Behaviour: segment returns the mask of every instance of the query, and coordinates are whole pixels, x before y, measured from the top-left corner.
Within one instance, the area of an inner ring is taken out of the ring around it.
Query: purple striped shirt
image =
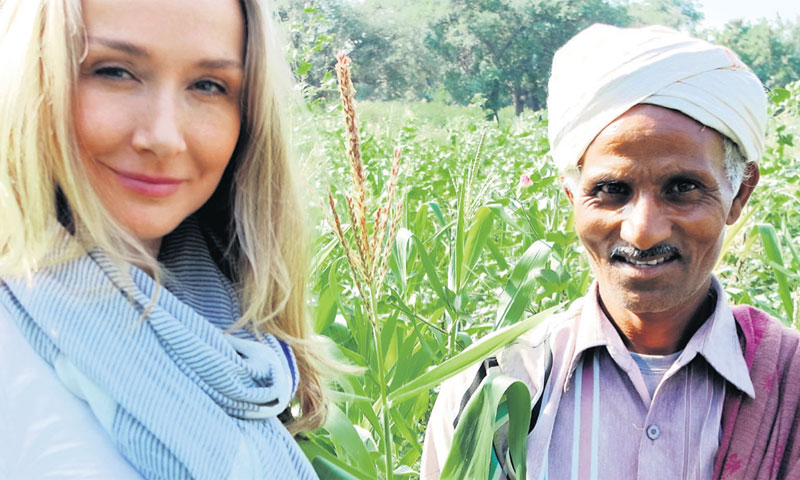
[[[658,384],[652,398],[639,367],[625,347],[621,338],[598,304],[595,284],[583,300],[575,303],[563,316],[524,335],[497,356],[502,372],[526,382],[533,391],[539,391],[543,366],[531,347],[547,339],[553,352],[553,364],[549,379],[544,388],[539,418],[528,440],[528,479],[709,479],[713,472],[713,458],[718,448],[722,407],[726,388],[736,388],[753,397],[754,391],[740,346],[732,313],[718,281],[713,278],[712,287],[717,292],[717,303],[713,314],[697,331]],[[422,461],[421,479],[437,478],[448,453],[453,433],[452,423],[463,395],[477,370],[470,369],[444,384],[429,421]]]

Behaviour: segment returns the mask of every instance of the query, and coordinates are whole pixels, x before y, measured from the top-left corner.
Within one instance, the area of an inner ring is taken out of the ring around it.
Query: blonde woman
[[[315,474],[290,434],[319,426],[325,415],[318,355],[311,351],[312,335],[304,314],[305,236],[284,139],[280,107],[287,70],[272,38],[271,12],[258,0],[1,0],[0,5],[0,380],[0,478],[110,478],[209,479],[316,478]],[[294,397],[300,405],[295,419],[278,420]]]

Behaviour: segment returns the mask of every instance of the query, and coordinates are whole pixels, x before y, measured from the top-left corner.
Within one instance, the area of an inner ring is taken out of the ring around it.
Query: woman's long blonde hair
[[[121,260],[149,267],[158,274],[158,263],[141,244],[110,216],[91,187],[81,162],[72,113],[79,68],[86,46],[80,0],[0,0],[0,195],[0,275],[30,275],[52,258],[52,247],[63,232],[56,219],[78,231],[81,244],[98,246]],[[235,152],[216,192],[198,213],[201,222],[225,243],[215,259],[237,286],[244,315],[233,328],[244,327],[255,333],[272,333],[292,346],[301,378],[297,394],[301,414],[287,425],[294,432],[313,429],[323,423],[326,412],[321,372],[326,358],[314,335],[306,313],[306,283],[308,252],[306,223],[294,178],[300,167],[292,164],[287,148],[284,105],[280,102],[289,97],[290,75],[276,38],[271,9],[260,0],[240,0],[246,23],[245,81],[241,103],[242,126]]]

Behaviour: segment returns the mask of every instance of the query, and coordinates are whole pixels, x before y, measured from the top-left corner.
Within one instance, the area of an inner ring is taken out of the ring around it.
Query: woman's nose
[[[142,120],[133,133],[132,143],[135,150],[142,152],[149,152],[161,159],[171,158],[185,151],[187,147],[180,113],[179,100],[172,92],[163,91],[154,93],[150,101],[143,107],[147,110],[141,116]]]

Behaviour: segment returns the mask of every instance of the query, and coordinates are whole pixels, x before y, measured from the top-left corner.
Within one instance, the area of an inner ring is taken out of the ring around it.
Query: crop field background
[[[351,161],[353,129],[346,126],[332,66],[315,86],[305,82],[313,68],[307,56],[331,42],[317,33],[306,50],[294,50],[296,72],[307,103],[294,121],[293,144],[304,165],[314,236],[311,281],[311,310],[317,332],[328,338],[340,358],[363,372],[339,377],[333,385],[331,412],[326,427],[310,434],[301,444],[322,478],[417,478],[425,428],[440,382],[491,353],[555,311],[559,311],[584,294],[594,278],[575,234],[571,209],[549,155],[546,111],[510,106],[491,108],[480,94],[467,106],[434,98],[364,99],[356,104],[364,182],[364,214],[358,215],[359,188]],[[771,87],[768,146],[760,164],[761,180],[739,222],[727,229],[722,256],[715,270],[732,302],[759,307],[792,327],[800,326],[800,81]],[[393,160],[399,154],[399,173],[393,177]],[[371,262],[358,266],[359,254]]]
[[[445,377],[488,354],[490,345],[471,358],[458,354],[488,333],[516,324],[551,307],[565,305],[583,295],[593,278],[573,228],[570,207],[548,154],[545,112],[489,121],[480,106],[462,107],[428,103],[366,102],[358,104],[369,213],[384,204],[394,147],[402,148],[397,194],[402,198],[403,210],[388,261],[389,269],[377,304],[375,332],[344,253],[314,198],[308,204],[316,213],[312,292],[316,330],[331,339],[347,362],[366,368],[363,375],[345,376],[338,385],[337,404],[325,429],[312,435],[305,449],[323,468],[340,469],[357,478],[383,477],[387,443],[393,475],[416,477],[425,425],[439,384]],[[727,231],[722,258],[715,271],[733,301],[757,306],[796,328],[800,323],[800,166],[797,146],[800,85],[773,92],[768,147],[761,163],[761,180],[741,220]],[[338,206],[346,203],[343,195],[352,191],[350,165],[345,150],[345,129],[340,108],[328,105],[313,109],[296,134],[299,147],[310,159],[313,196],[324,199],[330,187]],[[380,395],[387,398],[390,443],[385,441]],[[386,378],[378,381],[379,362]],[[343,213],[345,231],[350,220]]]

